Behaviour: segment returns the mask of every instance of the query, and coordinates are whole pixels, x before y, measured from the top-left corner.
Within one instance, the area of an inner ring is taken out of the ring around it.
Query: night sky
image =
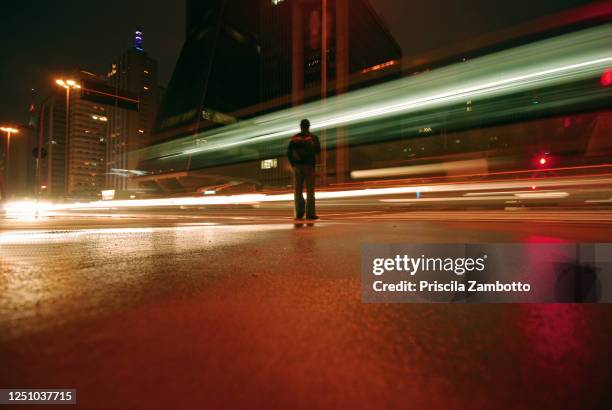
[[[159,79],[161,84],[167,85],[184,40],[185,1],[177,0],[32,1],[2,0],[0,4],[0,74],[2,89],[0,100],[0,123],[18,123],[27,121],[27,111],[31,98],[31,89],[35,88],[34,101],[38,102],[53,88],[53,79],[63,72],[78,68],[98,73],[106,73],[111,61],[131,45],[134,27],[144,27],[144,49],[159,62]],[[583,0],[523,0],[503,1],[481,0],[430,0],[426,1],[406,0],[371,0],[372,4],[384,17],[407,56],[420,53],[559,11],[592,2]]]

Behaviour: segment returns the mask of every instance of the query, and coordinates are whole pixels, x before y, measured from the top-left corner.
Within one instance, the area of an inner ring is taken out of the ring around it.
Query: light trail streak
[[[569,196],[569,193],[565,192],[549,192],[527,193],[514,193],[508,192],[509,195],[492,195],[470,196],[454,197],[432,198],[406,199],[381,199],[380,202],[387,203],[416,203],[439,202],[466,202],[477,201],[481,202],[486,201],[499,201],[503,200],[509,202],[516,199],[544,199],[565,198]]]
[[[134,208],[230,205],[248,204],[253,205],[278,202],[289,202],[293,200],[293,194],[278,194],[274,195],[258,194],[245,194],[241,195],[210,197],[212,196],[131,200],[98,201],[86,203],[44,205],[44,210],[37,208],[38,204],[34,202],[29,203],[23,202],[6,204],[4,208],[8,217],[17,218],[30,218],[34,215],[51,214],[58,211],[69,211]],[[468,191],[473,195],[472,191],[509,190],[522,190],[529,189],[533,184],[533,180],[525,180],[497,181],[475,183],[436,184],[380,188],[372,188],[337,191],[325,191],[315,193],[318,200],[349,198],[361,198],[423,193],[443,193]],[[585,187],[590,185],[601,186],[612,186],[612,177],[593,176],[586,178],[554,178],[538,181],[538,189],[552,187],[557,188]],[[563,198],[569,195],[565,192],[537,192],[532,194],[526,193],[517,193],[506,196],[482,198],[476,197],[457,197],[461,200],[467,200],[532,198]],[[425,198],[415,199],[410,198],[404,199],[399,198],[382,201],[394,202],[403,201],[423,202]],[[436,201],[451,200],[448,198],[435,198]]]
[[[609,46],[609,40],[612,36],[612,23],[602,26],[550,39],[457,64],[413,77],[408,77],[327,99],[325,107],[319,102],[277,112],[198,134],[198,139],[207,141],[206,146],[194,146],[191,136],[146,149],[140,153],[144,159],[162,158],[166,159],[225,150],[260,143],[278,142],[299,131],[297,125],[300,118],[309,117],[314,131],[359,123],[401,114],[416,113],[425,109],[442,108],[461,101],[476,98],[500,96],[591,78],[598,78],[612,62],[612,50]],[[535,110],[541,107],[530,107]]]
[[[386,177],[404,175],[416,175],[429,173],[442,172],[448,173],[449,172],[464,171],[478,169],[488,169],[489,164],[488,161],[493,161],[493,159],[474,159],[472,160],[451,161],[400,167],[352,171],[350,174],[353,179],[385,178]]]
[[[376,108],[357,111],[353,113],[337,116],[315,123],[312,127],[313,131],[350,124],[358,121],[376,119],[383,116],[389,116],[396,113],[405,113],[427,108],[434,104],[449,104],[458,100],[469,99],[489,94],[512,87],[514,91],[519,91],[521,86],[526,87],[525,81],[539,79],[543,81],[547,75],[567,72],[586,67],[598,66],[612,62],[612,57],[604,58],[542,71],[495,82],[486,83],[473,87],[458,90],[451,92],[430,96],[421,99],[411,100],[396,104],[385,105]],[[196,148],[171,155],[166,157],[190,155],[229,148],[283,137],[288,137],[300,131],[297,126],[289,129],[254,137],[247,138],[232,142],[223,143],[211,146]],[[545,79],[548,83],[551,79]]]

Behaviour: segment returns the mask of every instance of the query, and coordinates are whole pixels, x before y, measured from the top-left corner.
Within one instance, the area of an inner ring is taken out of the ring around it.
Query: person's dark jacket
[[[316,162],[316,157],[321,151],[320,143],[317,135],[299,133],[292,137],[289,143],[287,154],[288,159],[292,166],[301,165],[306,165],[315,166]]]

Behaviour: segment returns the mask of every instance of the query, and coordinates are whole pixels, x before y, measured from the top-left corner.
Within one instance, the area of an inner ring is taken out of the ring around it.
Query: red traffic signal
[[[532,160],[533,165],[537,167],[538,168],[549,168],[553,166],[555,161],[553,161],[553,157],[547,152],[543,153],[541,153],[536,155]]]

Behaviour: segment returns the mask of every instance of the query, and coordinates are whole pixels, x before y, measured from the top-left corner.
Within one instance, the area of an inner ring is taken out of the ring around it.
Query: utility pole
[[[322,34],[321,39],[322,43],[321,62],[321,97],[323,108],[326,104],[327,90],[327,74],[328,34],[328,27],[327,25],[328,19],[327,0],[322,0]],[[321,182],[323,186],[327,185],[327,161],[328,157],[327,146],[327,130],[323,128],[322,133],[321,174]]]
[[[349,14],[350,0],[336,0],[335,29],[334,31],[336,39],[335,43],[336,47],[335,53],[336,71],[335,87],[336,95],[344,93],[348,90],[349,62]],[[335,128],[335,183],[344,183],[346,179],[349,161],[347,138],[347,126],[340,126]]]
[[[37,138],[36,169],[36,175],[35,180],[36,182],[35,191],[37,203],[39,201],[41,186],[41,174],[43,142],[44,120],[44,107],[41,103],[39,126]]]

